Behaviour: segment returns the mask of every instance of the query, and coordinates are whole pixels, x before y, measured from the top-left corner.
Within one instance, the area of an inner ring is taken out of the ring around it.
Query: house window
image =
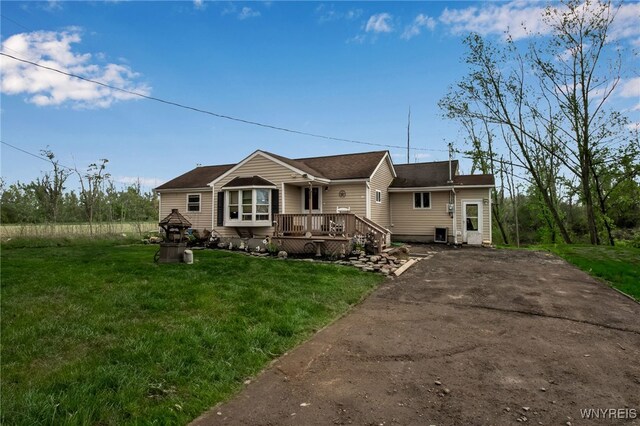
[[[419,209],[427,209],[431,208],[430,198],[430,192],[416,192],[418,193],[414,193],[414,208]]]
[[[466,204],[465,208],[466,222],[466,231],[479,231],[478,221],[479,223],[479,211],[478,204]]]
[[[238,191],[230,191],[229,193],[228,191],[229,209],[229,219],[234,220],[238,220],[239,218],[239,204],[238,202],[239,198]]]
[[[375,199],[376,203],[380,203],[382,202],[381,197],[382,194],[380,190],[376,190],[375,193]]]
[[[253,221],[253,190],[243,190],[239,192],[242,194],[242,221]]]
[[[200,212],[200,203],[201,199],[200,194],[187,194],[187,211],[190,212]]]
[[[313,187],[311,194],[312,210],[320,211],[320,191],[318,187]],[[304,188],[303,196],[304,200],[304,210],[307,211],[309,210],[309,188]]]
[[[225,197],[227,201],[226,205],[227,211],[227,219],[233,222],[250,224],[257,222],[265,222],[270,223],[271,201],[271,189],[258,188],[256,189],[247,189],[226,191]]]
[[[264,189],[255,189],[256,199],[256,221],[269,221],[270,201],[269,203],[270,190]]]

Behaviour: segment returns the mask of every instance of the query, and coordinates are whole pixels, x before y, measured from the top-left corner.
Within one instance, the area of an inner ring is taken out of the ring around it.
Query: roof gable
[[[253,153],[231,168],[224,173],[220,175],[210,182],[210,186],[230,175],[257,156],[261,156],[275,163],[285,167],[301,175],[308,174],[312,178],[318,177],[309,169],[300,169],[294,160],[287,159],[286,157],[277,156],[273,154],[259,150],[258,150]],[[322,179],[324,177],[318,176]]]
[[[266,187],[275,187],[275,184],[259,176],[254,176],[252,177],[236,177],[226,184],[221,187],[224,188],[234,188],[255,186]]]

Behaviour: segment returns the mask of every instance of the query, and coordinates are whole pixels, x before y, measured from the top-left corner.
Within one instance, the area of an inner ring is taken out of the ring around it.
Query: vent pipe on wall
[[[449,143],[448,145],[449,157],[449,179],[447,182],[448,184],[452,184],[453,183],[452,176],[452,143]]]

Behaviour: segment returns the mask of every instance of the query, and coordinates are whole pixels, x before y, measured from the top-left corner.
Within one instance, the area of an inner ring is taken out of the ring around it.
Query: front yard
[[[293,261],[254,258],[222,251],[197,251],[194,265],[156,265],[152,261],[156,246],[130,245],[125,246],[103,241],[79,243],[57,247],[2,247],[1,308],[2,333],[1,350],[1,424],[115,424],[129,423],[185,424],[214,404],[229,397],[272,359],[284,353],[357,303],[383,279],[378,275],[363,273],[353,268]]]

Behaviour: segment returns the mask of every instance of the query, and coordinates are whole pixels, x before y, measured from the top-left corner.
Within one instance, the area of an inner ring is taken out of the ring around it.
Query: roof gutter
[[[412,187],[396,188],[390,187],[387,192],[403,192],[436,191],[448,191],[452,189],[466,189],[489,188],[494,188],[496,185],[451,185],[447,186],[427,187]]]
[[[184,192],[205,191],[210,191],[211,189],[210,185],[205,187],[183,188],[172,188],[154,189],[154,191],[158,193],[175,192]]]

